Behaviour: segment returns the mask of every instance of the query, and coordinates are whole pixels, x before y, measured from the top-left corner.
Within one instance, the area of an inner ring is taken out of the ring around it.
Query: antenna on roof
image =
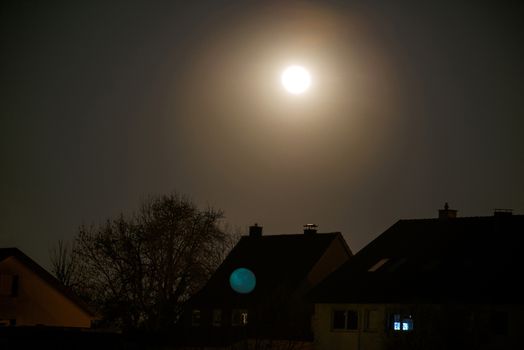
[[[446,202],[444,206],[444,209],[439,210],[439,219],[453,219],[457,217],[457,210],[449,209],[449,206],[447,202]]]
[[[263,227],[258,225],[258,223],[253,224],[255,225],[249,227],[249,236],[252,237],[261,237],[262,235],[262,233]]]
[[[494,209],[494,216],[498,217],[502,216],[504,217],[508,216],[512,216],[513,212],[513,210],[511,209],[505,209],[498,208]]]
[[[303,226],[304,232],[304,234],[313,234],[317,233],[317,231],[318,225],[314,224],[307,224]]]

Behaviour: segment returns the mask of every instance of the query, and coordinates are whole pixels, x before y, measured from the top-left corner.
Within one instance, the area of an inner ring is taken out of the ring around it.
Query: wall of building
[[[344,242],[340,241],[344,238],[339,237],[341,238],[333,240],[322,256],[315,265],[309,273],[307,277],[307,282],[310,287],[317,284],[326,277],[333,272],[343,264],[350,259],[350,254],[347,249]]]
[[[16,326],[27,325],[38,325],[72,327],[90,327],[92,318],[86,312],[32,271],[14,257],[10,257],[0,262],[0,273],[10,275],[18,275],[18,291],[17,296],[0,296],[0,319],[7,320],[16,319]]]
[[[316,304],[313,320],[315,350],[326,350],[330,349],[335,350],[359,350],[363,349],[370,350],[383,350],[386,334],[385,305],[379,304]],[[337,330],[333,329],[332,316],[334,310],[356,310],[358,313],[358,326],[356,330]],[[376,312],[372,315],[379,318],[373,321],[373,325],[369,324],[368,319],[370,312]]]
[[[524,304],[480,304],[475,305],[465,304],[426,304],[412,305],[390,304],[316,304],[313,322],[315,350],[342,350],[379,350],[409,348],[414,349],[446,349],[452,346],[459,348],[472,348],[484,350],[521,348],[522,338]],[[358,327],[354,330],[333,330],[333,314],[334,310],[358,310],[359,318]],[[412,317],[413,331],[392,331],[392,322],[390,315],[399,314]],[[370,330],[368,316],[370,311],[376,311],[374,325]]]

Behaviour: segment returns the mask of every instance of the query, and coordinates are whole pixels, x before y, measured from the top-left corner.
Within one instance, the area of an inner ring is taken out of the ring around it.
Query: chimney
[[[444,209],[439,210],[439,219],[453,219],[457,217],[457,210],[449,209],[449,206],[447,202],[446,201],[444,208]]]
[[[307,224],[303,226],[304,230],[304,234],[316,234],[317,232],[318,225],[314,224]]]
[[[254,225],[249,227],[249,237],[261,237],[262,235],[262,231],[263,227],[258,225],[256,222]]]
[[[497,217],[505,217],[512,216],[513,209],[495,209],[494,212],[494,216]]]

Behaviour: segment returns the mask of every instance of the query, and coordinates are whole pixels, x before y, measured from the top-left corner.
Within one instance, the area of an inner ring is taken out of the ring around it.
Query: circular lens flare
[[[308,89],[311,84],[311,77],[308,71],[303,67],[295,65],[286,68],[283,72],[281,76],[281,80],[282,84],[287,91],[291,93],[296,95],[304,93]]]
[[[230,285],[235,292],[242,294],[247,294],[253,291],[256,285],[256,278],[253,272],[246,268],[238,268],[232,272],[230,276]]]

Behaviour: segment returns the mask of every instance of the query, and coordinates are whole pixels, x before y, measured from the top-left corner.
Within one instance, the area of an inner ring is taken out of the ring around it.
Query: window
[[[12,278],[11,292],[11,296],[14,297],[18,296],[19,282],[19,277],[18,275],[14,275]]]
[[[406,331],[412,331],[413,329],[413,320],[411,315],[396,313],[398,314],[392,314],[391,316],[390,329],[397,332],[397,331],[401,332]]]
[[[19,281],[19,277],[16,275],[4,274],[0,274],[0,296],[16,297],[18,294]]]
[[[220,309],[215,309],[213,310],[212,319],[212,325],[216,327],[222,326],[221,325],[222,321],[222,310]]]
[[[201,314],[200,310],[196,309],[192,311],[192,315],[191,322],[192,326],[200,326],[201,320]]]
[[[345,329],[345,324],[346,320],[345,311],[339,310],[335,310],[334,312],[333,310],[332,327],[334,329]]]
[[[398,268],[407,262],[407,258],[400,258],[402,259],[397,259],[395,262],[388,264],[387,271],[390,272],[397,270]]]
[[[0,327],[11,326],[16,326],[16,319],[0,319]]]
[[[378,270],[379,269],[391,259],[388,258],[383,258],[377,262],[367,270],[370,272],[374,272]]]
[[[379,311],[377,310],[368,310],[366,311],[365,330],[371,332],[375,332],[379,330],[380,328],[380,318]]]
[[[509,320],[508,313],[500,310],[496,310],[491,312],[489,323],[490,328],[492,333],[498,335],[507,335],[509,327]]]
[[[248,321],[248,311],[244,309],[234,309],[232,313],[232,325],[235,326],[243,326],[247,325]]]
[[[334,310],[332,314],[332,330],[358,330],[358,311],[352,310]]]

